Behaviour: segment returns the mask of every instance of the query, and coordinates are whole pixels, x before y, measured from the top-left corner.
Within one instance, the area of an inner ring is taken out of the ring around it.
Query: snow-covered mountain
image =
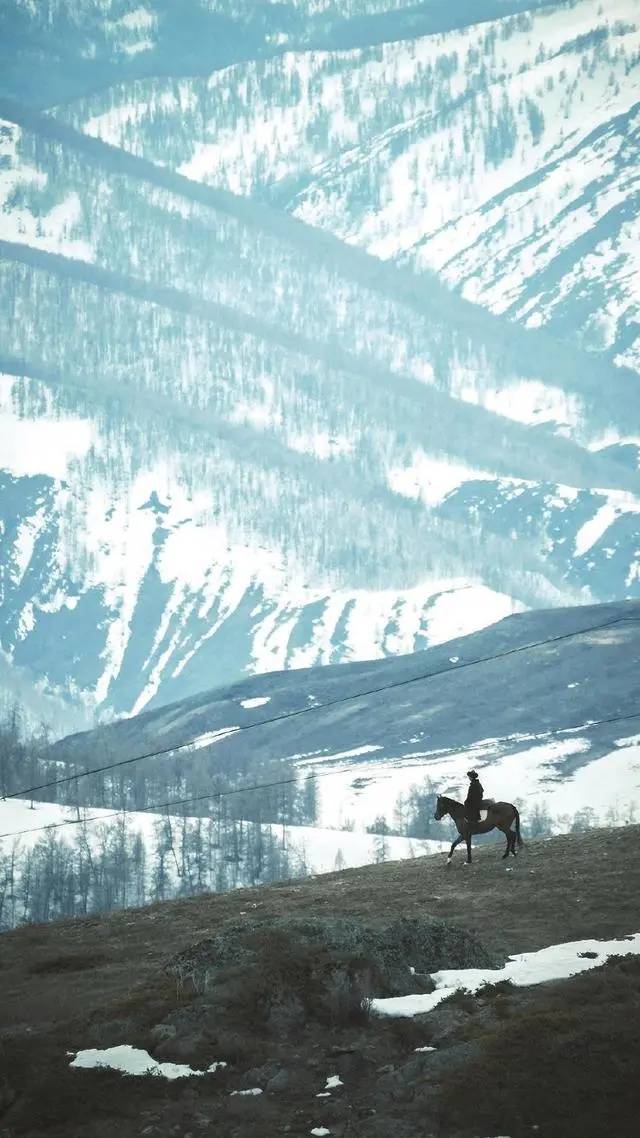
[[[63,114],[87,132],[183,171],[188,177],[271,200],[383,258],[396,257],[418,269],[436,273],[469,299],[535,327],[548,324],[558,334],[638,370],[640,363],[638,291],[639,261],[640,20],[636,0],[574,0],[554,5],[503,6],[476,4],[459,27],[346,50],[287,52],[271,59],[244,61],[196,80],[154,78],[123,83],[64,108]]]
[[[41,99],[6,71],[0,100],[0,640],[5,688],[19,692],[29,685],[70,715],[128,713],[256,672],[408,653],[536,606],[640,595],[640,396],[632,356],[583,338],[590,301],[565,310],[570,335],[561,343],[546,328],[523,328],[508,321],[507,306],[467,283],[461,291],[498,315],[451,291],[462,218],[479,216],[501,194],[509,214],[525,173],[533,198],[527,221],[538,215],[565,251],[578,215],[561,226],[547,166],[573,172],[574,189],[589,163],[574,148],[617,122],[625,148],[579,217],[607,216],[604,202],[614,193],[632,210],[633,5],[426,4],[419,12],[399,3],[192,5],[234,25],[215,50],[203,36],[197,61],[177,37],[172,58],[165,4],[76,4],[68,43],[69,82],[57,54],[70,5],[8,5],[25,34],[15,42],[51,55],[50,87]],[[613,338],[633,327],[632,243],[626,239],[597,278],[627,298]],[[557,125],[558,76],[564,65],[583,69],[589,115],[574,101],[561,100],[564,127]],[[493,213],[490,254],[513,270],[518,241]],[[496,94],[523,108],[516,145],[508,155]],[[521,281],[532,282],[547,254],[522,236]],[[560,68],[537,119],[523,87]],[[483,160],[476,170],[464,118],[474,106]],[[238,31],[262,13],[261,38],[240,53]],[[615,55],[616,75],[627,69],[618,92],[601,77]],[[482,274],[494,272],[475,228]]]

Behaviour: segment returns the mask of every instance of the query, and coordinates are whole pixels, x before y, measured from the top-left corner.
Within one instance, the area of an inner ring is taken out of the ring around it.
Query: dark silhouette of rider
[[[470,780],[470,784],[467,796],[465,802],[465,815],[468,821],[475,824],[480,823],[480,811],[484,795],[483,788],[476,770],[471,770],[467,772],[467,776]]]

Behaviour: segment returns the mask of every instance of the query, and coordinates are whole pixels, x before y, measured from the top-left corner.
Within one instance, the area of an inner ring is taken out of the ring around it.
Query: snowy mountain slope
[[[148,76],[208,74],[237,60],[268,58],[294,48],[327,47],[340,48],[380,43],[460,26],[478,18],[486,20],[532,7],[526,0],[484,0],[480,15],[467,0],[434,0],[416,5],[400,0],[287,0],[270,4],[259,0],[188,0],[178,6],[162,0],[26,0],[4,0],[0,14],[0,91],[41,107],[82,94],[100,91],[119,81]],[[536,7],[545,7],[551,0],[534,0]]]
[[[537,803],[559,818],[590,807],[603,819],[623,821],[633,818],[640,802],[640,751],[636,682],[640,653],[639,602],[625,603],[518,614],[479,632],[412,656],[258,677],[86,733],[72,736],[54,745],[50,755],[73,770],[93,766],[94,754],[109,755],[109,761],[193,741],[191,749],[145,762],[146,769],[194,756],[202,765],[203,786],[211,782],[208,764],[212,754],[229,774],[242,767],[250,740],[250,756],[264,778],[277,778],[278,764],[292,759],[301,777],[316,772],[320,825],[339,826],[351,819],[360,830],[382,814],[390,822],[405,809],[408,792],[429,780],[440,793],[462,794],[469,766],[478,768],[487,794],[518,802],[526,822]],[[256,724],[247,734],[239,728]]]
[[[29,132],[9,123],[4,129],[5,155],[3,236],[28,248],[2,247],[5,258],[61,273],[164,307],[192,312],[307,354],[322,354],[325,362],[349,371],[366,369],[368,377],[388,383],[392,371],[401,394],[428,400],[440,416],[452,407],[470,446],[468,423],[495,424],[495,419],[473,413],[424,391],[425,385],[479,401],[479,392],[494,402],[492,408],[517,420],[550,421],[591,450],[626,428],[636,412],[635,392],[627,375],[590,361],[584,354],[559,349],[557,342],[541,334],[527,337],[505,329],[503,322],[483,317],[480,309],[458,302],[434,282],[417,287],[413,274],[391,271],[376,260],[240,199],[201,188],[4,103],[5,112],[30,125]],[[75,259],[64,264],[36,255],[36,247]],[[79,249],[96,269],[76,264]],[[519,471],[524,475],[536,469],[531,459]],[[500,454],[492,440],[492,462],[500,462]],[[512,428],[511,439],[530,437]],[[446,425],[449,438],[454,426],[452,413]],[[400,386],[407,375],[420,382]],[[561,444],[548,439],[559,455]],[[88,200],[79,214],[82,193]],[[261,271],[256,283],[256,259]],[[327,323],[333,332],[327,343]]]
[[[162,4],[66,4],[12,4],[32,30],[14,38],[17,50],[49,52],[53,87],[60,83],[61,33],[68,30],[67,61],[83,56],[87,69],[69,67],[71,89],[92,76],[94,94],[54,108],[42,87],[46,118],[4,97],[0,100],[0,334],[2,663],[49,698],[70,700],[76,714],[128,712],[251,672],[408,652],[479,627],[524,607],[637,595],[640,578],[638,442],[640,398],[633,371],[559,343],[542,328],[524,331],[450,293],[453,276],[414,275],[432,234],[513,188],[519,159],[553,205],[555,161],[582,168],[584,138],[599,149],[602,221],[614,196],[627,211],[634,191],[624,174],[634,150],[629,94],[635,90],[635,19],[623,0],[604,15],[587,2],[524,11],[520,3],[430,5],[297,3],[268,12],[251,2],[189,6],[170,60],[168,8]],[[384,178],[401,176],[408,146],[433,160],[436,142],[448,152],[468,113],[476,114],[484,176],[439,162],[430,192],[427,227],[410,225]],[[497,92],[512,101],[559,64],[584,69],[589,114],[576,112],[578,95],[545,87],[546,104],[570,116],[537,119],[525,99],[521,153],[509,152]],[[213,51],[210,35],[193,36],[195,18],[230,21]],[[326,227],[320,231],[265,204],[266,198]],[[240,52],[240,29],[248,30],[240,63],[198,80]],[[619,268],[628,278],[634,262],[629,242]],[[406,267],[381,262],[361,247],[393,260],[406,253]],[[629,82],[604,84],[609,64]],[[605,274],[612,297],[618,278],[609,263]],[[567,299],[563,321],[579,329]],[[25,95],[9,75],[2,90]],[[537,297],[541,286],[532,269],[526,277]],[[569,220],[560,244],[577,236]],[[553,246],[554,272],[565,254]]]
[[[269,199],[383,258],[398,257],[422,271],[435,271],[467,297],[533,326],[549,324],[557,333],[637,369],[637,197],[640,28],[635,0],[619,0],[605,7],[596,0],[577,0],[549,8],[536,6],[486,22],[485,5],[476,6],[476,22],[451,31],[340,52],[305,52],[240,63],[203,79],[150,79],[114,88],[59,111],[84,130],[211,183]]]
[[[562,355],[543,333],[512,332],[503,342],[498,322],[433,285],[426,297],[415,296],[415,278],[268,210],[189,182],[5,104],[2,232],[3,348],[3,648],[13,662],[82,706],[129,712],[154,699],[174,698],[251,670],[293,667],[409,651],[482,626],[524,605],[573,601],[585,593],[604,599],[638,589],[638,475],[598,442],[621,436],[637,412],[625,374],[568,349]],[[466,376],[509,399],[509,391],[537,393],[565,423],[561,435],[537,430],[455,397]]]

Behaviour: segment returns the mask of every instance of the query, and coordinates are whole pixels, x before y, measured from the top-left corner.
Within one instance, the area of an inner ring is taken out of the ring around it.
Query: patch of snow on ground
[[[307,763],[301,763],[300,766],[310,765],[315,766],[317,762],[328,763],[357,757],[374,752],[379,751],[383,749],[381,745],[373,745],[368,744],[348,750],[326,754],[318,755],[314,760]]]
[[[436,507],[442,504],[447,496],[466,482],[494,480],[497,475],[474,469],[444,458],[435,458],[426,454],[422,451],[417,451],[410,466],[390,468],[387,475],[390,488],[396,493],[408,497],[423,500],[427,506]]]
[[[500,390],[488,391],[478,401],[488,409],[515,421],[527,424],[550,422],[576,427],[580,423],[582,416],[580,402],[576,396],[569,394],[560,388],[535,380],[521,380]]]
[[[436,986],[435,992],[373,1000],[372,1007],[377,1014],[385,1016],[409,1017],[427,1012],[457,991],[476,992],[485,985],[507,981],[517,986],[529,986],[553,980],[565,979],[601,965],[612,955],[640,955],[640,932],[630,937],[606,941],[586,940],[553,945],[539,951],[518,954],[510,958],[502,969],[454,969],[435,972],[431,977]]]
[[[479,630],[515,613],[524,611],[526,607],[506,594],[497,592],[484,585],[469,583],[466,587],[444,592],[437,597],[427,613],[427,633],[430,646],[434,646]]]
[[[188,1065],[154,1060],[147,1051],[126,1044],[104,1049],[88,1049],[79,1051],[69,1066],[78,1069],[108,1068],[130,1076],[144,1076],[148,1075],[161,1077],[171,1080],[195,1076],[200,1077],[226,1067],[226,1062],[215,1062],[205,1070],[194,1070]]]
[[[631,736],[625,737],[620,739],[615,742],[615,747],[624,747],[629,746],[636,745],[640,744],[640,734],[636,734]]]
[[[343,1082],[338,1074],[333,1074],[335,1075],[328,1076],[325,1089],[328,1090],[339,1087],[344,1085]]]
[[[151,28],[155,22],[155,18],[153,14],[150,10],[141,6],[123,15],[118,22],[117,20],[118,25],[128,30],[134,31]]]
[[[190,749],[200,749],[218,742],[240,730],[240,726],[232,726],[230,727],[204,733],[197,737],[189,744],[181,748],[185,750]]]
[[[263,706],[270,702],[271,697],[253,697],[240,701],[240,706],[245,709],[251,709]]]
[[[37,475],[45,475],[58,480],[66,479],[71,463],[87,455],[94,440],[94,429],[90,420],[71,416],[30,420],[20,416],[13,410],[13,391],[17,386],[13,377],[0,374],[0,449],[2,468],[17,477]]]
[[[575,538],[575,556],[581,556],[589,550],[603,535],[615,521],[618,517],[626,513],[640,513],[640,501],[632,494],[621,491],[601,491],[607,495],[607,501],[598,508],[594,516],[579,529]]]
[[[237,1090],[230,1092],[231,1097],[236,1096],[260,1096],[263,1092],[261,1088],[247,1088],[249,1089]]]

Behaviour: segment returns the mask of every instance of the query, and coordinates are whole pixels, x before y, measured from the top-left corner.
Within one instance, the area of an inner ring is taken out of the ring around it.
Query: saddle
[[[484,799],[481,804],[480,811],[480,821],[484,823],[487,819],[490,808],[494,805],[495,801],[494,799]]]

